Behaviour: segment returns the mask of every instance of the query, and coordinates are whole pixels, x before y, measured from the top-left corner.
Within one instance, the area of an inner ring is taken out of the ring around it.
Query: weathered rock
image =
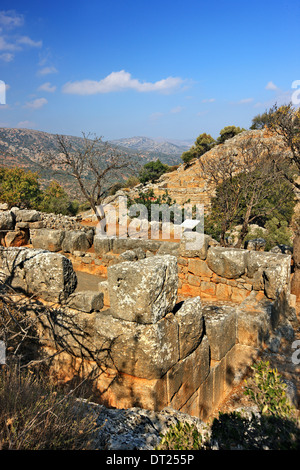
[[[91,313],[95,311],[99,311],[103,308],[104,302],[104,297],[103,293],[99,292],[91,291],[85,291],[81,292],[77,292],[72,294],[68,297],[67,302],[68,307],[88,313]]]
[[[174,308],[176,302],[178,282],[177,265],[177,261],[175,257],[168,255],[163,256],[156,256],[133,262],[125,262],[109,267],[107,272],[108,278],[110,303],[113,315],[124,320],[142,323],[154,323],[164,316]]]
[[[113,246],[113,250],[115,254],[120,254],[128,250],[133,250],[139,248],[146,252],[148,250],[152,252],[157,252],[157,251],[163,242],[154,240],[143,239],[133,238],[115,238]]]
[[[168,389],[171,406],[177,409],[181,409],[198,389],[208,376],[210,369],[210,349],[208,339],[206,335],[204,335],[198,347],[189,355],[175,364],[167,373],[168,381]]]
[[[288,289],[290,280],[291,262],[291,256],[282,254],[272,253],[252,252],[246,254],[246,268],[247,276],[254,279],[255,287],[263,287],[268,298],[275,299],[283,289]]]
[[[0,230],[13,230],[15,225],[15,219],[14,215],[12,211],[4,211],[0,213]]]
[[[38,248],[43,249],[54,252],[60,251],[62,248],[62,244],[65,237],[65,231],[61,230],[49,229],[41,229],[35,231],[34,236],[32,236],[32,244],[34,248]]]
[[[26,230],[18,230],[8,231],[6,235],[5,236],[5,246],[8,247],[13,247],[13,246],[17,247],[27,245],[29,241],[29,230],[24,229]]]
[[[153,450],[159,443],[161,439],[160,435],[166,433],[171,426],[175,426],[180,422],[188,423],[196,426],[200,433],[207,427],[200,419],[175,410],[171,408],[166,408],[159,412],[152,411],[139,408],[123,409],[120,410],[101,407],[97,420],[97,434],[95,438],[95,447],[100,450]]]
[[[0,259],[0,276],[1,280],[15,288],[23,290],[26,294],[33,294],[46,300],[62,301],[68,297],[75,290],[77,283],[77,277],[71,262],[63,255],[42,250],[38,250],[26,248],[1,248]]]
[[[208,251],[207,258],[207,264],[210,269],[217,274],[222,277],[231,279],[235,279],[239,277],[245,273],[246,265],[246,258],[245,258],[247,251],[245,250],[231,248],[217,247],[211,247]]]
[[[178,256],[179,250],[179,243],[171,242],[163,242],[157,252],[158,255],[163,255],[167,254],[175,256]]]
[[[96,234],[93,241],[95,253],[99,256],[102,256],[110,251],[112,251],[113,247],[114,237],[104,237],[96,233]]]
[[[194,297],[186,300],[182,302],[178,310],[175,308],[176,312],[175,317],[179,325],[179,341],[180,359],[184,358],[197,348],[200,343],[203,333],[203,323],[202,306],[201,302],[200,297]]]
[[[269,251],[272,253],[277,253],[288,254],[292,255],[293,253],[293,247],[285,244],[280,244],[274,247]]]
[[[246,244],[246,249],[250,251],[264,251],[266,244],[266,240],[262,238],[256,238],[258,239],[253,239],[248,241]]]
[[[247,299],[240,304],[237,314],[237,339],[239,344],[259,348],[268,340],[274,324],[277,322],[277,318],[273,318],[276,314],[273,303],[267,300],[257,301],[255,293],[251,293]]]
[[[16,212],[16,221],[19,222],[36,222],[41,220],[41,213],[35,210],[21,209],[17,211]]]
[[[196,232],[188,232],[183,234],[180,241],[179,250],[179,255],[183,257],[198,257],[203,260],[205,260],[207,256],[209,246],[213,246],[217,243],[210,236]]]
[[[99,312],[96,317],[95,328],[98,334],[98,338],[99,350],[105,346],[110,349],[110,357],[112,362],[107,364],[110,367],[114,367],[119,371],[133,376],[150,379],[161,378],[166,372],[171,367],[178,361],[179,357],[178,334],[178,325],[174,317],[171,313],[154,324],[145,325],[130,321],[126,321],[111,316],[112,310]]]
[[[108,306],[110,305],[109,296],[108,287],[108,283],[106,280],[104,281],[99,282],[98,286],[99,288],[99,292],[103,293],[103,297],[104,305]]]
[[[86,235],[83,231],[69,231],[71,232],[66,232],[62,245],[62,251],[66,252],[67,253],[72,253],[75,251],[80,251],[84,252],[88,250],[90,248],[90,244]]]
[[[206,305],[203,310],[205,329],[210,346],[211,354],[211,358],[218,361],[222,359],[229,350],[235,345],[236,339],[236,310],[233,306],[229,306],[220,304],[218,305]]]
[[[0,203],[0,211],[7,211],[9,209],[9,205],[6,203]]]

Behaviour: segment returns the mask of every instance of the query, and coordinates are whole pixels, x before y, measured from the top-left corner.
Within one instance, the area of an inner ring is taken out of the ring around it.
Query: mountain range
[[[74,196],[78,192],[74,187],[74,180],[66,175],[56,173],[52,170],[42,164],[42,158],[43,154],[56,151],[56,135],[41,131],[36,130],[12,128],[0,128],[0,166],[9,167],[18,167],[27,169],[38,173],[42,187],[46,185],[51,179],[55,179],[67,189],[69,193],[74,193]],[[109,141],[109,144],[120,152],[133,160],[136,164],[137,169],[150,161],[158,159],[163,163],[170,165],[177,165],[182,162],[181,157],[182,153],[189,148],[186,144],[175,143],[163,141],[158,141],[145,137],[132,137]],[[80,148],[83,144],[83,137],[71,136],[67,136],[73,147]],[[128,176],[124,171],[124,179]]]

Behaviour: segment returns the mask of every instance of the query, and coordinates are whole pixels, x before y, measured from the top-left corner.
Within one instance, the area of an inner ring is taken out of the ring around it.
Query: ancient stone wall
[[[120,408],[139,407],[156,410],[169,406],[193,415],[206,419],[243,376],[248,367],[276,332],[279,322],[287,320],[291,310],[290,283],[290,256],[221,248],[209,237],[205,236],[201,248],[190,250],[184,237],[180,244],[148,240],[92,237],[82,231],[64,232],[57,230],[46,231],[39,229],[32,238],[33,248],[0,248],[0,280],[23,293],[37,296],[54,312],[41,328],[40,336],[44,351],[50,354],[60,351],[53,360],[52,369],[62,380],[68,380],[77,375],[86,376],[93,370],[97,372],[95,382],[101,399],[106,405]],[[106,268],[100,272],[98,292],[87,291],[76,292],[75,263],[79,268]],[[91,261],[84,263],[85,258]]]

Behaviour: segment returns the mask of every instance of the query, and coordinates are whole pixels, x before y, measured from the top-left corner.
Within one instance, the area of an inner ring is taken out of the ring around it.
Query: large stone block
[[[65,231],[57,229],[42,229],[36,230],[32,238],[32,242],[33,248],[42,249],[54,252],[58,252],[62,249],[62,245],[65,235]]]
[[[245,273],[246,265],[246,255],[247,251],[245,250],[231,248],[217,247],[212,247],[208,250],[207,259],[207,264],[210,269],[214,272],[220,276],[230,279],[234,279],[238,278]]]
[[[95,253],[99,256],[102,256],[110,251],[112,251],[113,247],[113,243],[115,239],[114,237],[107,237],[96,234],[93,241]]]
[[[250,295],[244,302],[242,302],[238,310],[237,319],[237,339],[240,344],[250,346],[256,348],[260,348],[268,339],[273,328],[276,323],[276,312],[274,308],[273,303],[267,300],[263,300],[259,302],[255,299],[254,295]]]
[[[68,297],[75,290],[77,283],[77,277],[72,265],[71,261],[61,254],[53,253],[47,251],[24,248],[2,248],[0,255],[0,277],[2,281],[29,294],[33,294],[46,300],[62,301]]]
[[[186,232],[181,238],[179,248],[179,255],[183,257],[197,257],[203,260],[206,259],[209,246],[217,244],[210,236],[196,232]]]
[[[209,342],[207,336],[203,336],[203,339],[196,349],[188,356],[174,365],[167,373],[169,399],[171,406],[176,409],[180,409],[194,393],[206,379],[209,373],[210,367]]]
[[[246,256],[246,270],[248,278],[253,278],[254,283],[254,287],[264,289],[267,297],[271,299],[276,299],[282,290],[290,291],[289,290],[291,267],[291,255],[274,253],[254,252],[249,252]]]
[[[218,305],[206,305],[203,310],[205,329],[209,341],[211,352],[211,358],[214,360],[220,361],[225,355],[234,345],[236,341],[236,315],[237,315],[235,307],[230,305],[223,305],[221,303]]]
[[[68,253],[74,253],[74,251],[79,251],[83,252],[87,251],[90,247],[90,244],[87,237],[85,233],[81,231],[71,231],[66,233],[62,244],[62,251]]]
[[[109,310],[98,313],[96,317],[95,328],[99,350],[104,347],[109,349],[110,362],[106,365],[115,368],[119,371],[134,376],[149,379],[161,378],[179,359],[178,329],[178,325],[173,314],[168,315],[154,324],[144,325],[134,322],[114,318]]]
[[[163,242],[154,240],[143,239],[133,238],[115,238],[113,248],[114,253],[119,254],[123,253],[124,251],[137,249],[138,248],[142,248],[146,252],[147,250],[152,252],[156,252],[160,247]]]
[[[179,341],[180,359],[184,358],[197,348],[201,341],[203,333],[203,323],[202,306],[201,302],[200,297],[194,297],[186,300],[182,302],[179,309],[175,312],[175,317],[179,325]]]
[[[24,209],[22,210],[20,209],[15,212],[17,222],[36,222],[41,220],[41,213],[35,210]]]
[[[4,211],[0,213],[0,230],[6,231],[7,230],[13,230],[15,225],[15,217],[12,211]]]
[[[71,308],[79,310],[84,312],[89,313],[96,311],[100,311],[103,307],[104,303],[104,294],[101,292],[89,291],[85,291],[81,292],[72,293],[67,300],[67,305]]]
[[[107,272],[108,278],[110,304],[113,316],[129,321],[143,323],[154,323],[163,317],[174,308],[177,297],[178,278],[177,267],[177,261],[175,257],[168,255],[163,256],[156,256],[140,260],[136,262],[125,262],[109,267]]]

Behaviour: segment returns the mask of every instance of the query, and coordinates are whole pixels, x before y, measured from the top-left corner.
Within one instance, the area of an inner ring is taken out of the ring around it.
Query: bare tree
[[[278,148],[271,147],[256,136],[250,134],[242,138],[232,147],[224,148],[217,155],[204,155],[199,161],[201,176],[211,185],[216,188],[216,195],[213,199],[213,210],[221,228],[220,243],[226,247],[226,234],[238,221],[242,221],[242,226],[236,246],[240,248],[249,230],[249,224],[259,217],[269,215],[276,207],[262,204],[268,199],[274,190],[273,184],[280,185],[283,181],[275,167],[273,153],[278,152]],[[282,190],[286,189],[282,185]]]
[[[83,133],[82,145],[75,145],[69,137],[62,135],[56,135],[57,143],[57,150],[43,155],[42,161],[44,165],[58,171],[73,177],[77,182],[80,190],[85,199],[89,202],[98,219],[101,220],[102,216],[97,208],[117,179],[119,179],[133,171],[133,163],[128,155],[121,153],[111,146],[106,142],[102,142],[102,138],[95,136],[91,138],[90,134],[86,135]]]
[[[281,137],[286,147],[290,152],[286,155],[282,155],[275,160],[276,167],[278,171],[284,174],[284,176],[294,189],[299,203],[300,201],[300,193],[299,195],[300,185],[299,179],[300,173],[300,108],[294,108],[291,102],[278,108],[276,103],[268,112],[268,127],[274,132]],[[296,226],[293,248],[294,274],[292,280],[291,290],[299,299],[300,295],[300,222],[298,219]]]

